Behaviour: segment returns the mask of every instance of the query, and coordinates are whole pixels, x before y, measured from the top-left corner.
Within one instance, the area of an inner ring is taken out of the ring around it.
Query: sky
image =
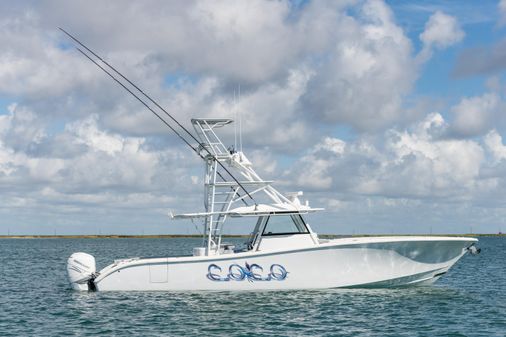
[[[1,1],[0,7],[0,235],[55,234],[194,234],[198,231],[192,222],[169,220],[168,213],[203,211],[203,162],[138,102],[75,50],[74,45],[57,27],[70,31],[139,85],[187,127],[192,117],[241,117],[243,149],[264,179],[277,181],[274,186],[285,192],[302,190],[312,206],[326,209],[307,218],[315,232],[329,234],[495,233],[506,230],[506,78],[506,1],[286,1],[197,1],[26,1]],[[225,228],[225,233],[247,233],[250,223],[234,223]],[[220,131],[226,144],[234,143],[234,126]]]

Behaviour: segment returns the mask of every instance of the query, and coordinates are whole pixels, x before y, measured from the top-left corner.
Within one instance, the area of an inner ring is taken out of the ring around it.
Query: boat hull
[[[471,238],[395,237],[389,238],[380,237],[376,238],[360,238],[338,239],[312,247],[289,250],[247,252],[213,256],[166,258],[133,259],[118,261],[100,271],[93,283],[98,291],[194,291],[207,290],[214,291],[247,290],[304,289],[314,289],[348,287],[393,287],[426,284],[432,283],[440,277],[466,253],[468,247],[478,240]]]

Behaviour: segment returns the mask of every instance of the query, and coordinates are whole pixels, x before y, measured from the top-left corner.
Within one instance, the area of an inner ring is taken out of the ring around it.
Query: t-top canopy
[[[232,119],[224,118],[193,118],[195,119],[191,119],[192,124],[199,123],[206,124],[213,127],[219,127],[224,126],[233,122],[233,120]]]
[[[215,215],[227,215],[232,217],[255,216],[283,214],[296,214],[314,212],[322,210],[324,208],[314,208],[304,205],[296,206],[286,203],[282,204],[270,204],[272,205],[263,204],[239,207],[225,212],[213,212],[191,213],[175,215],[170,213],[171,218],[175,219],[196,218],[200,218]]]

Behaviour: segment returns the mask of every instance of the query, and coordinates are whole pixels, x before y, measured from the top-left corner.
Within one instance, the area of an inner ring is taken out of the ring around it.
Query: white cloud
[[[424,62],[429,59],[432,55],[434,48],[443,49],[451,46],[461,41],[465,37],[465,33],[461,28],[456,17],[446,14],[441,11],[436,11],[429,19],[425,25],[425,29],[419,36],[423,44],[423,48],[418,57],[419,62]]]
[[[38,28],[38,20],[32,15],[26,14],[20,18],[0,17],[0,42],[2,46],[2,52],[0,56],[0,92],[5,95],[21,95],[34,98],[39,98],[50,96],[60,95],[80,84],[91,82],[97,73],[90,73],[88,67],[75,57],[69,57],[66,51],[59,48],[46,34],[42,34]]]
[[[103,151],[110,155],[122,151],[124,147],[124,140],[118,135],[109,135],[105,132],[99,130],[97,125],[98,115],[94,114],[87,119],[67,125],[66,131],[75,133],[76,137],[74,141],[78,144],[85,144],[90,148],[99,151]],[[137,148],[141,141],[137,139]]]
[[[262,149],[255,150],[248,154],[247,156],[250,161],[255,164],[255,169],[259,175],[263,177],[267,176],[271,176],[275,173],[278,163],[276,159],[272,154],[273,153],[266,147]]]
[[[325,150],[337,154],[343,154],[345,149],[346,143],[343,141],[339,139],[329,137],[325,137],[322,142],[316,145],[314,149],[314,153],[321,150]]]
[[[393,186],[395,187],[389,194],[395,195],[403,193],[401,189],[406,188],[404,193],[421,196],[445,196],[457,198],[472,195],[476,186],[476,181],[479,177],[480,167],[484,160],[483,150],[478,143],[467,140],[441,140],[433,139],[425,129],[421,132],[410,133],[406,132],[394,132],[395,138],[389,140],[389,146],[394,154],[393,161],[387,164],[388,169],[384,171],[387,176],[386,183],[383,187],[388,190]],[[393,180],[397,174],[399,181]]]
[[[362,8],[360,19],[345,16],[341,16],[337,24],[335,38],[327,55],[309,82],[307,91],[302,98],[303,108],[327,123],[347,123],[362,131],[367,131],[380,129],[395,121],[411,118],[401,110],[402,97],[410,91],[416,77],[416,68],[412,54],[412,45],[400,27],[396,25],[393,14],[389,8],[382,1],[367,1]]]
[[[379,139],[369,140],[365,138],[344,144],[343,140],[326,138],[305,156],[300,161],[291,172],[299,185],[308,188],[360,195],[403,197],[415,199],[437,197],[442,197],[459,199],[472,197],[473,193],[480,188],[480,169],[485,159],[484,151],[478,142],[467,140],[447,140],[438,138],[438,135],[448,127],[441,115],[434,113],[413,127],[411,131],[391,129],[382,137],[384,144],[378,143]],[[339,151],[334,151],[333,147],[327,146],[330,142],[339,145]]]
[[[49,2],[4,29],[5,45],[11,45],[12,53],[5,53],[3,83],[12,83],[3,89],[9,93],[66,95],[79,100],[84,95],[95,101],[94,105],[84,102],[79,109],[82,115],[101,108],[112,112],[118,131],[144,130],[160,134],[161,129],[156,122],[118,102],[126,97],[80,55],[61,48],[62,42],[69,43],[65,37],[47,26],[49,34],[36,34],[37,30],[51,22],[57,22],[100,51],[120,69],[128,69],[127,74],[138,82],[179,116],[199,112],[209,105],[220,106],[226,89],[231,97],[231,86],[243,84],[245,101],[250,97],[262,98],[268,93],[272,98],[267,101],[286,99],[288,104],[277,115],[282,115],[284,120],[290,120],[305,111],[307,121],[345,122],[361,130],[379,129],[401,118],[411,118],[401,112],[402,98],[411,88],[416,77],[416,68],[413,63],[411,43],[395,20],[390,8],[381,1],[369,1],[357,5],[360,15],[355,18],[345,12],[352,2],[311,2],[298,9],[288,1],[271,2],[267,1],[218,2],[190,1],[181,3],[149,2],[145,3],[122,2],[120,11],[115,4]],[[168,74],[190,78],[190,85],[182,88],[168,88],[162,85]],[[277,134],[277,143],[291,144],[293,137]],[[291,124],[290,134],[307,133],[301,125]],[[207,85],[211,91],[201,96],[194,91]],[[21,49],[16,42],[27,36],[33,36]],[[288,84],[290,90],[271,90],[277,86]],[[203,98],[202,106],[195,104],[195,97]],[[253,111],[254,116],[273,113]],[[45,50],[42,56],[29,50]],[[109,17],[111,21],[99,19]]]
[[[120,4],[107,4],[97,0],[85,2],[63,3],[51,0],[39,8],[37,14],[44,18],[42,25],[57,21],[62,27],[67,27],[85,40],[100,48],[119,51],[148,52],[142,63],[149,63],[162,68],[163,72],[171,71],[208,76],[220,76],[229,82],[248,84],[256,84],[281,77],[307,50],[321,47],[332,32],[334,13],[350,1],[341,1],[334,4],[309,3],[301,13],[295,13],[295,5],[288,1],[212,1],[186,1],[182,2],[150,1],[143,2],[125,1]],[[319,19],[318,24],[314,24],[314,19]]]
[[[459,42],[464,38],[465,34],[463,30],[460,27],[456,18],[437,10],[429,19],[425,26],[425,30],[421,33],[420,38],[423,43],[427,46],[435,46],[439,48],[446,48]]]
[[[146,145],[144,138],[122,136],[100,128],[97,115],[67,124],[60,133],[49,135],[34,114],[25,107],[12,105],[8,115],[0,115],[0,184],[4,192],[0,198],[3,205],[15,205],[26,208],[23,212],[36,212],[42,207],[46,213],[60,214],[62,205],[74,204],[73,209],[82,211],[84,207],[94,207],[95,211],[109,207],[129,208],[138,205],[145,205],[143,212],[153,211],[160,207],[162,201],[173,200],[164,196],[168,186],[184,200],[188,192],[185,186],[195,181],[193,165],[195,160],[191,157],[187,158],[177,149],[155,150]],[[55,148],[73,146],[72,156],[59,157],[54,154],[66,153]],[[54,149],[47,153],[36,150],[49,144]],[[28,135],[23,146],[18,146],[24,134]],[[158,198],[150,207],[145,204]],[[13,136],[19,140],[15,142],[10,141]],[[42,134],[39,138],[28,136]],[[12,208],[10,212],[15,213],[17,208]]]
[[[192,62],[191,67],[199,66],[210,69],[220,69],[220,73],[235,77],[239,80],[256,82],[264,80],[279,72],[285,62],[290,62],[293,56],[300,52],[301,47],[298,43],[294,43],[294,36],[291,25],[287,24],[286,18],[289,13],[289,3],[282,1],[277,2],[255,1],[238,2],[222,1],[208,2],[202,0],[189,8],[189,19],[196,24],[196,31],[189,34],[209,42],[203,46],[209,51],[200,55],[200,63]],[[221,46],[218,52],[217,44]]]
[[[501,103],[500,98],[496,93],[487,93],[483,95],[469,98],[464,98],[455,106],[451,109],[454,116],[452,131],[459,136],[470,137],[480,135],[489,130],[493,119],[497,113]]]
[[[488,149],[492,154],[495,161],[498,162],[506,158],[506,146],[503,144],[501,135],[494,128],[493,130],[489,131],[485,137],[484,142]]]
[[[506,24],[506,0],[500,0],[498,4],[499,16],[498,25],[500,26],[504,26],[502,25]]]
[[[304,188],[312,190],[328,190],[332,185],[333,180],[331,174],[330,167],[331,169],[331,164],[328,160],[316,158],[311,156],[312,157],[303,157],[303,161],[307,162],[307,166],[308,170],[299,175],[296,179],[296,184]]]

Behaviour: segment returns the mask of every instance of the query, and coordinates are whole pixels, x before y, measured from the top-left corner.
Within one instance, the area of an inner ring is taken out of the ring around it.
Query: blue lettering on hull
[[[271,265],[268,273],[265,275],[263,268],[257,264],[251,264],[245,263],[245,268],[236,263],[229,265],[227,274],[223,276],[222,268],[215,264],[210,264],[208,268],[207,278],[212,281],[224,282],[249,280],[249,282],[260,281],[284,281],[287,277],[288,273],[282,265],[276,264]]]

